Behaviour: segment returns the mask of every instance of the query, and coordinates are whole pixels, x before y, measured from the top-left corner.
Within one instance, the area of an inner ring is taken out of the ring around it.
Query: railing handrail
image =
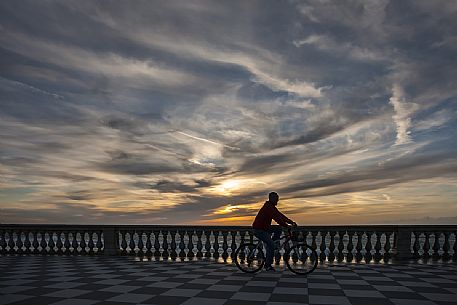
[[[180,225],[102,224],[21,224],[0,224],[0,254],[64,254],[143,255],[166,258],[200,257],[227,258],[233,255],[237,246],[247,240],[252,242],[254,237],[252,226]],[[312,246],[317,249],[321,260],[359,260],[364,259],[368,262],[372,260],[409,259],[437,259],[457,261],[457,225],[411,225],[386,224],[382,225],[307,225],[298,227],[299,234]]]

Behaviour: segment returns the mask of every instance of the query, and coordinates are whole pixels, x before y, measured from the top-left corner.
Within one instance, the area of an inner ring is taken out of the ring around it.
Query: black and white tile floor
[[[236,304],[265,305],[325,304],[344,305],[379,305],[384,304],[407,305],[444,305],[457,304],[457,266],[453,264],[432,265],[410,264],[397,265],[357,264],[320,265],[316,271],[307,277],[297,276],[282,267],[278,267],[275,273],[263,272],[253,275],[242,273],[235,266],[208,261],[171,262],[140,261],[131,257],[116,257],[112,258],[96,257],[18,256],[0,256],[0,304],[23,305],[39,305],[43,304],[64,305],[117,305],[140,304],[227,305]]]

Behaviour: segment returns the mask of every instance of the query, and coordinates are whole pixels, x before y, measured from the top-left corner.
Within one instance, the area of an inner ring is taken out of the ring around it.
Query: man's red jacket
[[[288,218],[283,214],[272,204],[268,201],[266,201],[262,208],[259,211],[252,225],[254,229],[268,230],[270,227],[273,218],[279,225],[286,227],[288,223],[294,222]]]

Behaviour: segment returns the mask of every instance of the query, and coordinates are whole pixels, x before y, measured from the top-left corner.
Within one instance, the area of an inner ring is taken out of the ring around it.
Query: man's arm
[[[274,206],[273,211],[272,218],[280,225],[284,227],[287,227],[287,224],[295,224],[295,222],[290,219],[283,214],[275,207]]]

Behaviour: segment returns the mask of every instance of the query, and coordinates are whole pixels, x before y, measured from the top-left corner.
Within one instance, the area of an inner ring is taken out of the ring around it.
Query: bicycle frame
[[[281,236],[278,240],[274,240],[274,242],[279,241],[280,241],[280,243],[277,249],[279,250],[283,248],[284,248],[285,243],[286,245],[291,239],[292,241],[294,246],[298,241],[296,241],[292,240],[292,235],[292,230],[290,229],[288,229],[288,234]],[[261,246],[263,245],[263,241],[259,239],[257,244],[254,250],[261,250]],[[255,251],[251,251],[248,256],[248,262],[252,259],[255,254]],[[281,245],[281,240],[282,240],[285,239],[284,242],[283,241]]]

